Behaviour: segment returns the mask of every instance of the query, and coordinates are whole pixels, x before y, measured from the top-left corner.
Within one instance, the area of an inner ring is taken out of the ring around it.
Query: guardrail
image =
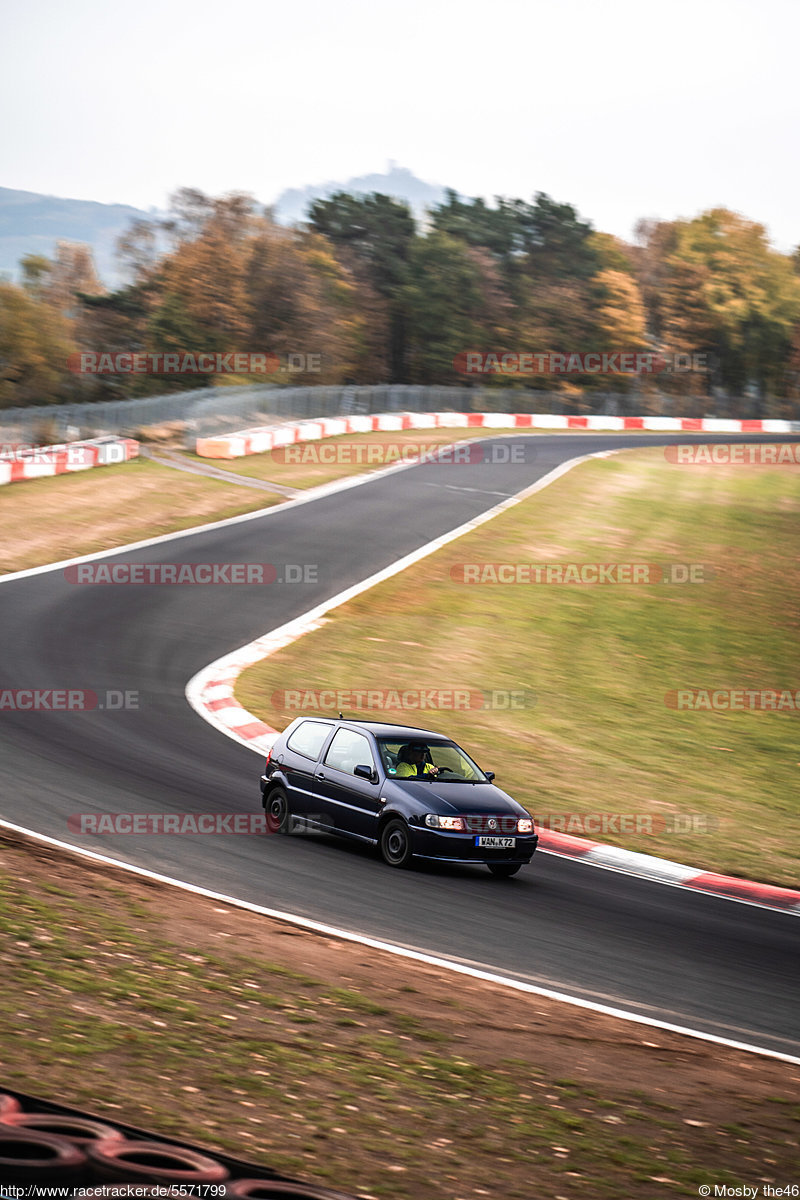
[[[560,393],[508,387],[495,388],[398,385],[286,387],[265,384],[198,389],[120,401],[0,409],[0,443],[36,443],[44,441],[71,441],[106,435],[133,437],[143,428],[177,422],[184,424],[190,437],[203,438],[232,432],[241,428],[284,421],[405,411],[504,412],[536,413],[581,416],[583,406],[594,415],[620,417],[641,411],[642,401],[631,393],[591,392],[573,403]],[[664,394],[656,398],[659,411],[652,416],[675,417],[676,400]],[[726,408],[735,407],[754,418],[765,415],[754,411],[752,401],[729,401]],[[706,412],[698,415],[725,417],[727,413]],[[793,422],[793,429],[800,430],[800,422]],[[655,406],[651,396],[647,407]],[[700,406],[714,408],[713,402]]]

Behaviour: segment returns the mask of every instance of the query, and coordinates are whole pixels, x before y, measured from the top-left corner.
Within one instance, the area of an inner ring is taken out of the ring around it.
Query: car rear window
[[[292,733],[287,741],[287,747],[293,751],[314,760],[318,759],[324,744],[331,730],[332,726],[308,720],[301,723]]]

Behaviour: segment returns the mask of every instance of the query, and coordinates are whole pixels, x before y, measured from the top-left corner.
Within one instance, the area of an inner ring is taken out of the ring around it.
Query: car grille
[[[512,836],[517,834],[517,817],[506,814],[501,815],[495,814],[462,814],[468,831],[474,834],[497,836]]]

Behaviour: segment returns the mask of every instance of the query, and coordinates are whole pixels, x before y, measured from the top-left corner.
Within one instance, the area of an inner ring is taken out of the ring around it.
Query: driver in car
[[[427,746],[421,743],[409,743],[402,746],[398,754],[396,772],[396,778],[408,778],[422,775],[435,776],[439,775],[439,768],[429,761],[429,751]]]

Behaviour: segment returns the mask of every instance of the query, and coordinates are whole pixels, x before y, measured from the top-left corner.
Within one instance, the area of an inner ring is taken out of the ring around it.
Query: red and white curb
[[[0,486],[21,481],[70,473],[128,461],[139,455],[139,443],[133,439],[109,437],[49,446],[4,448],[0,447]]]
[[[777,909],[800,915],[800,891],[775,886],[705,871],[668,860],[550,831],[540,831],[540,847],[560,856],[579,859],[594,865],[655,880],[765,907]]]
[[[327,613],[401,572],[546,487],[575,466],[594,457],[607,457],[609,452],[575,458],[553,470],[535,484],[447,534],[431,542],[374,575],[344,591],[266,635],[218,659],[195,675],[186,686],[187,700],[197,714],[231,738],[260,755],[267,755],[280,731],[248,712],[234,696],[235,684],[240,673],[322,626]],[[553,831],[539,829],[539,848],[549,853],[583,861],[594,866],[747,903],[800,915],[800,891],[703,871],[698,868]]]
[[[777,419],[738,420],[718,418],[676,418],[652,416],[621,417],[596,415],[574,416],[556,414],[474,413],[441,412],[427,413],[403,412],[301,421],[297,423],[256,427],[217,437],[196,439],[196,453],[202,457],[225,459],[267,452],[278,447],[342,435],[438,428],[469,429],[530,429],[553,430],[685,432],[742,433],[786,433],[794,431],[794,422]]]

